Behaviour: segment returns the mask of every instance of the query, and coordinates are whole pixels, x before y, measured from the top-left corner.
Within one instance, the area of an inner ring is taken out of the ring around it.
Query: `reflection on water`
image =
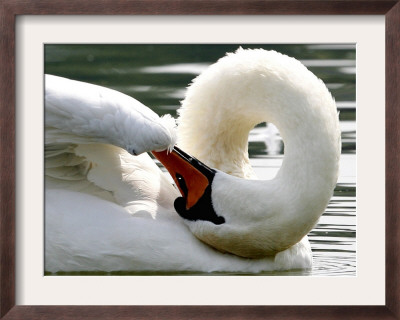
[[[185,89],[192,79],[209,65],[228,52],[236,50],[239,45],[45,45],[45,72],[87,82],[98,84],[118,90],[134,97],[161,115],[167,113],[175,116],[180,102],[184,97]],[[298,59],[327,84],[337,103],[342,134],[342,150],[339,179],[333,196],[328,207],[316,226],[310,233],[309,237],[314,255],[312,269],[283,272],[266,272],[261,275],[271,275],[354,276],[356,272],[356,113],[355,90],[355,45],[351,44],[270,45],[250,45],[240,44],[244,48],[262,48],[275,50]],[[275,176],[282,162],[284,145],[275,126],[263,123],[252,130],[249,137],[249,149],[250,159],[256,173],[260,179],[270,179]]]

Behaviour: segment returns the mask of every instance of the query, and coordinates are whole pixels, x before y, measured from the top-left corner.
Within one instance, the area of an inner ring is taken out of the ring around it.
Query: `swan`
[[[334,100],[323,82],[297,60],[277,52],[259,49],[247,50],[239,48],[236,52],[227,54],[193,80],[178,112],[177,128],[171,116],[160,117],[136,100],[116,91],[90,84],[49,75],[45,77],[45,268],[47,272],[70,271],[150,271],[233,272],[254,273],[264,271],[308,268],[312,267],[312,254],[307,236],[327,206],[337,181],[341,142],[337,110]],[[265,121],[272,123],[278,128],[284,142],[284,160],[276,177],[271,180],[257,180],[248,157],[248,135],[253,126]],[[167,169],[175,182],[175,188],[147,152],[151,152]]]

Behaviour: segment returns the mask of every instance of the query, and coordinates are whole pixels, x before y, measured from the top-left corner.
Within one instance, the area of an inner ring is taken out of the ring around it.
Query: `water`
[[[151,108],[160,115],[168,113],[175,117],[181,101],[184,97],[185,89],[192,79],[209,65],[228,52],[236,50],[240,45],[198,45],[45,45],[45,72],[112,88],[132,96]],[[327,208],[314,229],[310,232],[309,237],[313,252],[313,268],[309,270],[299,270],[283,272],[268,272],[261,275],[356,276],[356,114],[355,91],[355,45],[343,44],[261,45],[253,45],[239,44],[244,48],[257,48],[272,49],[296,58],[301,61],[315,74],[325,82],[337,102],[342,133],[342,150],[339,179],[333,196]],[[283,158],[283,146],[279,134],[273,126],[264,123],[259,125],[249,134],[249,151],[250,159],[256,173],[260,179],[271,179],[278,171]]]

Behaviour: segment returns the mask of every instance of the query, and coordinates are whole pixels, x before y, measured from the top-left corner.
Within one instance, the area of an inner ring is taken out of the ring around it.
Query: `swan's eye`
[[[175,200],[174,205],[176,212],[183,218],[192,221],[201,220],[205,221],[209,221],[217,225],[225,223],[224,217],[217,215],[213,207],[211,199],[211,186],[207,187],[203,195],[196,204],[189,209],[186,209],[186,197],[188,190],[185,181],[182,176],[176,173],[176,178],[180,188],[185,195],[185,197],[179,197]]]

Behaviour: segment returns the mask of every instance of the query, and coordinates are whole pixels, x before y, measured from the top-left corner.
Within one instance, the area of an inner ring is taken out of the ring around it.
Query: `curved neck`
[[[249,164],[247,143],[249,131],[258,123],[265,121],[274,123],[281,133],[285,146],[283,163],[275,179],[269,183],[293,199],[293,206],[318,199],[318,209],[313,210],[319,216],[329,200],[337,180],[340,151],[340,132],[335,102],[324,84],[296,60],[273,52],[265,53],[252,52],[244,50],[233,55],[223,58],[195,80],[190,87],[179,111],[180,116],[178,123],[179,138],[178,143],[183,149],[213,167],[240,177],[252,177],[252,171]]]
[[[302,191],[306,188],[298,188],[298,184],[308,185],[307,189],[319,189],[319,186],[327,184],[334,185],[337,179],[338,163],[340,152],[340,133],[337,126],[327,127],[328,119],[332,114],[321,112],[317,114],[308,114],[292,112],[292,117],[286,117],[284,113],[274,115],[268,114],[268,105],[264,105],[265,111],[255,117],[248,117],[238,114],[235,120],[231,109],[228,121],[225,115],[213,113],[213,121],[198,121],[191,124],[189,129],[182,124],[189,123],[182,118],[183,113],[181,111],[181,123],[178,127],[180,131],[179,135],[180,139],[178,143],[182,148],[208,165],[232,175],[244,178],[256,178],[251,168],[248,155],[248,136],[251,129],[260,122],[272,122],[277,126],[284,142],[284,159],[275,181]],[[333,117],[337,117],[336,113]]]
[[[283,180],[285,184],[290,181],[292,186],[301,183],[311,186],[321,184],[321,180],[330,181],[330,184],[334,184],[337,178],[338,162],[340,151],[340,133],[335,105],[329,94],[326,98],[326,107],[318,105],[319,101],[314,102],[307,98],[300,96],[296,97],[296,105],[290,105],[291,99],[286,98],[287,91],[280,91],[271,96],[261,104],[251,109],[249,105],[245,106],[225,104],[201,106],[193,104],[191,100],[185,100],[183,107],[180,111],[178,143],[182,148],[208,165],[232,175],[244,178],[256,178],[251,168],[248,156],[248,136],[251,129],[260,122],[272,122],[277,126],[284,142],[284,160],[276,180]],[[190,118],[198,119],[207,115],[205,121],[191,121]],[[280,101],[280,105],[272,105],[276,101]],[[227,99],[221,98],[217,101],[224,101]]]

